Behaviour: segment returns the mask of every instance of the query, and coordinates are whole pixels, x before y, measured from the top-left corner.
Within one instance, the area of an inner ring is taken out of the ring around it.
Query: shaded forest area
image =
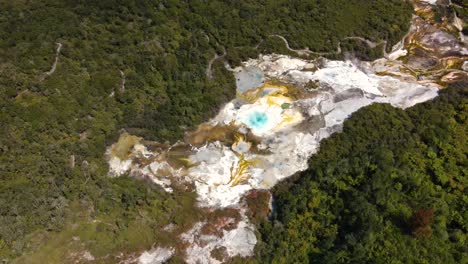
[[[309,169],[278,185],[274,191],[276,208],[271,221],[264,221],[260,228],[261,240],[257,247],[259,263],[466,263],[468,256],[467,236],[468,230],[467,190],[468,178],[468,83],[442,91],[437,99],[403,110],[394,108],[387,104],[375,104],[357,111],[344,124],[343,132],[335,134],[321,142],[320,151],[309,160]]]
[[[94,231],[105,247],[92,253],[102,255],[128,248],[145,248],[157,238],[153,236],[142,242],[131,235],[140,233],[131,228],[154,231],[168,223],[184,224],[180,216],[194,211],[193,197],[185,193],[167,194],[143,182],[107,178],[107,164],[103,156],[106,146],[115,141],[121,129],[148,139],[173,141],[181,138],[183,132],[213,115],[221,105],[235,96],[234,79],[219,60],[214,64],[214,79],[207,78],[205,73],[209,60],[226,49],[229,62],[235,64],[259,53],[285,50],[279,41],[266,41],[256,49],[256,45],[270,34],[282,34],[293,48],[308,48],[318,51],[334,50],[338,41],[344,37],[357,35],[376,41],[384,39],[394,44],[407,31],[412,9],[401,0],[269,1],[148,1],[115,0],[85,1],[21,0],[0,2],[0,136],[0,260],[8,260],[39,248],[50,233],[66,230],[73,221],[99,220],[104,223]],[[62,44],[55,72],[48,74],[56,57],[57,42]]]

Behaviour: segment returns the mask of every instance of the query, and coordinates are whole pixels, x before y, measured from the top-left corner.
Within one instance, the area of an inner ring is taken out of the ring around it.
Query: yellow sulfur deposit
[[[240,159],[236,167],[233,163],[230,169],[231,173],[230,181],[226,184],[230,184],[231,186],[235,186],[239,184],[245,183],[249,178],[250,177],[248,171],[249,167],[250,167],[256,164],[256,162],[254,161],[250,161],[245,159],[244,154],[239,154]]]

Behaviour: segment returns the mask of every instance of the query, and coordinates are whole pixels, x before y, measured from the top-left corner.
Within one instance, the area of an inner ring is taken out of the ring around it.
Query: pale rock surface
[[[160,264],[164,263],[171,258],[174,253],[174,249],[168,248],[158,247],[149,251],[145,251],[138,259],[138,264]]]
[[[428,3],[432,5],[436,5],[437,4],[437,0],[422,0],[420,1]]]
[[[238,223],[236,228],[228,231],[224,229],[221,237],[214,235],[207,235],[201,234],[201,230],[205,223],[203,222],[197,223],[192,229],[181,235],[182,240],[189,243],[189,246],[186,252],[186,261],[190,264],[212,264],[223,263],[215,258],[210,254],[214,249],[224,248],[229,258],[230,257],[238,256],[245,257],[252,256],[255,245],[257,241],[255,234],[255,227],[246,219],[245,215],[242,215],[243,219]]]

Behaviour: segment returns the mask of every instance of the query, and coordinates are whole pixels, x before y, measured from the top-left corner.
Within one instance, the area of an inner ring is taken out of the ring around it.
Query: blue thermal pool
[[[262,112],[254,111],[248,116],[247,120],[246,125],[253,129],[261,130],[268,122],[268,117],[266,113]]]

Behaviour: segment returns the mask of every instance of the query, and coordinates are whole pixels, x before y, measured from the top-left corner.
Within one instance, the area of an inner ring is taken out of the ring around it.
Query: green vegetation
[[[104,153],[106,146],[116,141],[122,128],[132,134],[162,141],[180,139],[185,130],[212,116],[222,104],[235,95],[234,78],[224,69],[221,59],[214,62],[214,79],[207,78],[205,73],[209,60],[226,48],[228,60],[234,64],[261,52],[284,51],[285,47],[277,39],[269,38],[256,49],[256,45],[270,34],[282,34],[293,48],[309,47],[313,51],[333,51],[341,38],[356,35],[376,41],[385,39],[394,44],[407,30],[411,9],[401,0],[272,1],[153,1],[111,0],[89,1],[18,0],[0,2],[0,133],[0,260],[10,260],[30,251],[42,250],[43,256],[50,256],[52,263],[61,257],[49,250],[71,236],[78,236],[83,240],[100,241],[103,246],[99,249],[88,243],[86,247],[98,256],[115,253],[123,248],[146,247],[150,240],[160,241],[156,233],[139,242],[130,237],[138,223],[142,230],[156,232],[162,224],[173,222],[181,226],[194,220],[181,212],[193,212],[193,197],[185,193],[165,194],[156,187],[148,187],[147,183],[128,179],[108,179]],[[52,75],[46,76],[55,59],[56,42],[63,44],[56,70]],[[103,240],[118,242],[111,246]],[[102,221],[103,225],[95,224],[94,220]],[[87,216],[77,220],[77,215]]]
[[[161,246],[175,247],[175,241],[171,239],[174,233],[178,234],[192,227],[193,223],[199,220],[200,215],[195,206],[195,193],[183,193],[176,196],[158,191],[156,186],[139,182],[127,177],[122,177],[107,182],[101,181],[97,183],[107,185],[101,187],[102,193],[97,197],[89,197],[93,202],[85,200],[72,202],[69,206],[70,213],[60,233],[39,231],[30,235],[25,250],[34,252],[14,261],[18,263],[38,263],[73,263],[86,251],[101,262],[110,263],[119,263],[118,252],[126,256],[139,251],[151,248],[156,241]],[[174,224],[174,230],[161,231],[169,224]]]
[[[309,160],[309,169],[276,187],[275,192],[277,208],[272,220],[262,222],[260,230],[262,242],[257,245],[258,263],[466,263],[468,259],[467,235],[468,231],[468,196],[466,191],[468,171],[467,157],[468,151],[468,84],[446,89],[435,100],[421,104],[404,111],[385,104],[377,104],[361,109],[345,122],[343,132],[335,134],[321,142],[320,151]]]

